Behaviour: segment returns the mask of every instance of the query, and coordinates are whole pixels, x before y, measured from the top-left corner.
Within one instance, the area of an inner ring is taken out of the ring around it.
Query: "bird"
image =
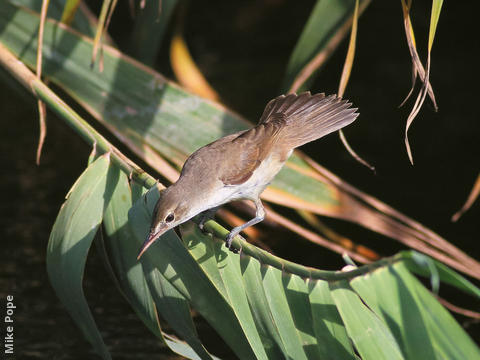
[[[295,148],[334,132],[352,123],[358,116],[357,108],[352,108],[351,103],[334,94],[327,96],[323,93],[312,94],[308,91],[299,94],[293,93],[279,96],[268,102],[257,125],[249,129],[230,134],[200,148],[187,158],[177,181],[162,191],[154,209],[150,229],[147,237],[140,249],[137,259],[139,259],[150,246],[167,231],[183,223],[200,214],[198,225],[203,230],[204,223],[211,218],[219,207],[232,201],[244,199],[253,201],[256,207],[255,217],[243,224],[232,229],[225,239],[226,247],[230,249],[233,238],[246,228],[262,221],[265,217],[265,209],[260,199],[260,195],[281,169]]]

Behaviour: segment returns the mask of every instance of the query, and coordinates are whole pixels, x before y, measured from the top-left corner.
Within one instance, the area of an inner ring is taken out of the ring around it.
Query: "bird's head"
[[[161,236],[167,231],[188,220],[195,215],[190,215],[190,210],[188,205],[185,200],[185,197],[182,191],[173,185],[159,193],[160,197],[155,206],[149,233],[139,252],[137,259],[139,259],[148,248]]]

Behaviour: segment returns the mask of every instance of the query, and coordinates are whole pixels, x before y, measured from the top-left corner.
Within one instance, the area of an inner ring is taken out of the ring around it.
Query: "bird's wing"
[[[219,179],[226,185],[236,185],[241,184],[248,180],[264,159],[270,154],[271,150],[277,139],[277,135],[283,124],[283,116],[279,115],[275,120],[265,124],[260,124],[253,128],[243,133],[231,141],[229,145],[221,148],[224,157],[230,160],[227,165],[222,170]]]

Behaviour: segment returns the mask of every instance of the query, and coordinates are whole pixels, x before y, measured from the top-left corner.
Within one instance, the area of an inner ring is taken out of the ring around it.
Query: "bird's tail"
[[[284,121],[285,123],[281,131],[280,140],[293,148],[295,148],[324,136],[330,133],[338,130],[352,123],[359,115],[356,108],[351,108],[351,104],[347,100],[343,100],[335,95],[331,95],[326,97],[323,93],[312,95],[308,91],[298,95],[296,94],[282,95],[272,100],[268,103],[260,120],[260,123],[267,123],[271,121]]]

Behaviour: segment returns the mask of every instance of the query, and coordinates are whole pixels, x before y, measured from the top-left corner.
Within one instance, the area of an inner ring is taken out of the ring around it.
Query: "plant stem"
[[[240,236],[236,236],[232,242],[232,247],[240,251],[241,255],[245,254],[255,258],[263,264],[269,265],[290,274],[298,275],[303,278],[315,280],[336,281],[350,279],[367,273],[381,267],[390,265],[394,263],[408,258],[408,253],[403,252],[391,257],[381,259],[381,260],[347,271],[330,271],[322,270],[301,265],[276,256],[249,243]],[[204,225],[206,230],[222,240],[228,235],[229,231],[214,221],[209,219]]]

